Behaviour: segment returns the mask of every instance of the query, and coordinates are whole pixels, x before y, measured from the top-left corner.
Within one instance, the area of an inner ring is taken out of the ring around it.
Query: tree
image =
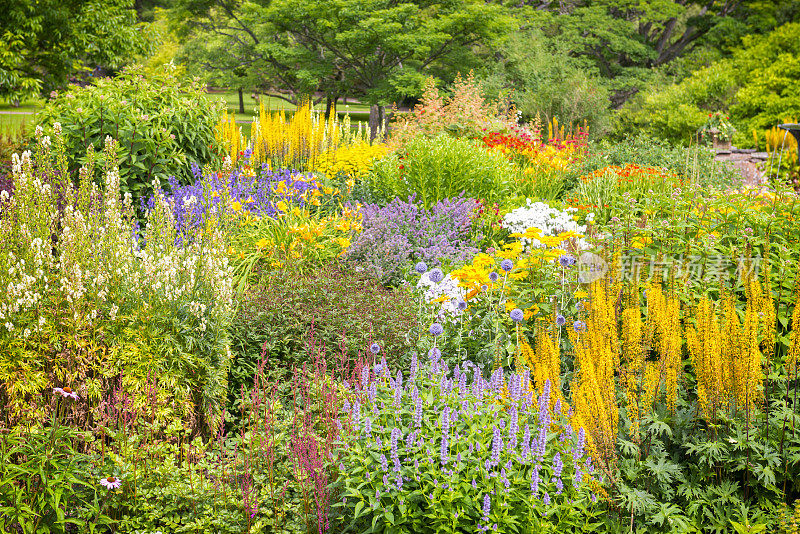
[[[738,34],[736,45],[743,34],[753,30],[764,31],[763,26],[787,16],[786,8],[779,8],[775,5],[780,3],[755,0],[576,0],[570,2],[555,2],[551,0],[538,0],[530,7],[530,24],[542,27],[547,35],[561,39],[568,43],[573,55],[611,81],[613,106],[619,107],[646,84],[654,69],[662,67],[704,45],[711,36],[716,43],[723,42],[725,35]],[[758,27],[751,27],[748,31],[747,16],[758,20]]]
[[[82,71],[87,72],[98,66],[115,70],[124,65],[133,55],[144,52],[149,44],[142,25],[138,25],[132,0],[0,0],[0,74],[0,98],[14,102],[64,86],[70,76]]]
[[[398,3],[393,0],[323,0],[312,2],[304,0],[277,0],[269,3],[231,0],[180,0],[174,18],[192,18],[185,27],[203,31],[194,33],[194,42],[204,38],[204,44],[195,46],[225,58],[221,63],[246,67],[250,75],[260,78],[260,87],[289,92],[293,95],[321,94],[334,101],[338,96],[354,96],[371,104],[370,123],[377,123],[385,105],[399,98],[419,95],[427,74],[463,50],[494,39],[512,29],[512,20],[504,7],[479,0],[421,1]]]

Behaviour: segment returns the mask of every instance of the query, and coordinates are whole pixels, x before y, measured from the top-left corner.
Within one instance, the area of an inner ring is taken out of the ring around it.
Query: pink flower
[[[83,111],[81,107],[78,107],[76,110],[76,112],[80,114]]]
[[[68,397],[74,400],[78,400],[78,395],[72,390],[68,386],[63,388],[54,388],[52,392],[60,394],[63,397],[67,398]]]
[[[118,489],[121,485],[121,479],[112,476],[108,476],[110,477],[100,479],[100,484],[108,489]]]

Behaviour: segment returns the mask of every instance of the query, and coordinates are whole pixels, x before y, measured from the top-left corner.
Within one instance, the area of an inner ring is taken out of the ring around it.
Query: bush
[[[729,187],[738,185],[741,177],[734,168],[714,160],[714,153],[696,145],[689,148],[672,146],[665,140],[640,133],[641,134],[625,136],[619,143],[606,140],[590,144],[587,156],[581,160],[571,170],[569,177],[571,184],[577,184],[579,178],[611,165],[622,166],[630,164],[661,169],[666,172],[675,174],[686,183],[690,182],[703,186]]]
[[[441,135],[434,138],[416,137],[396,153],[377,161],[367,179],[375,189],[383,190],[386,200],[397,197],[405,199],[413,195],[426,209],[440,201],[462,195],[494,202],[502,200],[515,171],[512,164],[501,154],[488,151],[478,141]]]
[[[733,140],[736,145],[749,146],[753,144],[752,132],[764,130],[782,122],[788,117],[800,115],[800,95],[789,88],[798,75],[798,55],[800,51],[796,37],[800,24],[790,22],[765,35],[750,35],[743,39],[742,47],[734,52],[733,57],[720,60],[696,72],[678,84],[652,87],[619,112],[616,130],[620,135],[635,130],[676,143],[688,143],[707,119],[709,112],[730,110],[731,119],[738,131]]]
[[[299,275],[277,272],[262,279],[262,284],[248,287],[241,297],[232,328],[232,360],[229,387],[232,402],[238,395],[242,384],[249,387],[262,351],[272,366],[282,367],[301,366],[309,360],[308,341],[312,340],[331,357],[338,356],[353,360],[360,354],[366,354],[372,342],[379,344],[381,353],[402,362],[415,342],[407,336],[416,323],[413,303],[404,291],[383,289],[372,277],[349,268],[330,266]]]
[[[86,164],[86,150],[90,144],[97,148],[103,146],[105,137],[110,136],[119,142],[119,158],[120,188],[122,193],[131,192],[135,201],[152,193],[151,182],[155,179],[165,181],[173,175],[181,181],[188,181],[191,177],[190,163],[202,165],[217,161],[214,129],[221,109],[206,98],[204,87],[198,82],[182,82],[167,66],[162,73],[145,78],[140,67],[126,68],[117,78],[97,80],[96,85],[84,87],[73,86],[64,94],[56,95],[37,116],[46,134],[51,135],[55,124],[61,124],[69,169],[72,174],[81,166]]]
[[[373,204],[362,207],[362,232],[357,235],[347,255],[349,259],[386,284],[399,285],[415,260],[429,262],[431,267],[469,261],[478,250],[475,246],[482,238],[478,231],[476,223],[483,205],[471,199],[446,199],[437,203],[428,210],[415,203],[413,197],[407,202],[397,199],[383,207]]]

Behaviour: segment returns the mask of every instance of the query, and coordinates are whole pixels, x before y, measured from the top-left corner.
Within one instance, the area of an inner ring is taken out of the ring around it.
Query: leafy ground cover
[[[678,148],[638,135],[617,143],[595,142],[585,131],[535,122],[519,124],[514,111],[485,100],[469,77],[442,94],[431,84],[415,111],[393,123],[387,140],[302,106],[291,116],[260,110],[247,136],[233,118],[182,86],[137,88],[141,101],[178,98],[202,116],[210,157],[175,163],[184,175],[136,177],[131,136],[115,140],[108,122],[91,150],[72,139],[104,109],[100,94],[78,93],[87,109],[49,104],[45,126],[36,129],[28,151],[12,156],[11,183],[0,192],[0,528],[10,532],[520,532],[793,532],[798,522],[800,443],[797,409],[800,296],[800,203],[794,190],[778,179],[760,190],[746,190],[707,150]],[[170,115],[162,115],[178,136],[197,133]],[[129,184],[147,184],[136,203]],[[167,143],[167,123],[151,135]],[[127,88],[124,77],[108,91]]]

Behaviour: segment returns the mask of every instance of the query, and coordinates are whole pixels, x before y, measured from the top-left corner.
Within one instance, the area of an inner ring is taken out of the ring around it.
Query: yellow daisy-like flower
[[[524,319],[527,320],[535,316],[539,312],[539,308],[537,304],[533,306],[524,310]]]

